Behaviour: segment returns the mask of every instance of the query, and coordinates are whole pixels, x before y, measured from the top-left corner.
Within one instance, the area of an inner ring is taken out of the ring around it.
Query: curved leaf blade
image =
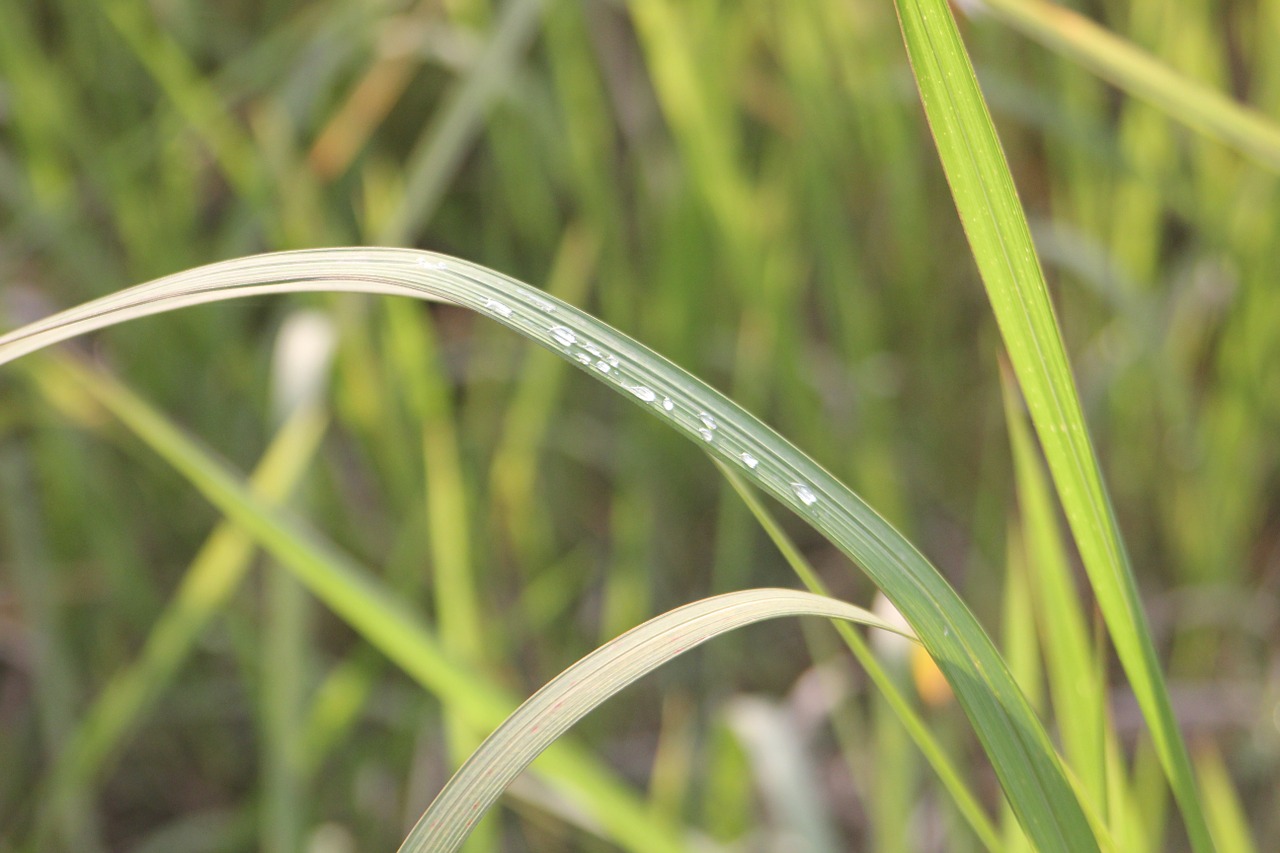
[[[761,621],[789,616],[813,615],[863,624],[902,633],[870,612],[832,598],[787,589],[756,589],[729,593],[698,601],[662,614],[617,637],[575,663],[535,693],[480,745],[444,788],[415,825],[400,848],[400,853],[451,853],[462,845],[476,821],[494,804],[508,785],[548,746],[596,707],[654,669],[716,636]]]

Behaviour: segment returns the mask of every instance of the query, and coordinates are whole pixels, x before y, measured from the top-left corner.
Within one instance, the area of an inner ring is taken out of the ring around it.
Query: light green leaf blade
[[[477,819],[498,799],[504,789],[549,745],[592,710],[630,684],[675,657],[723,633],[761,621],[789,616],[810,615],[867,624],[887,630],[896,630],[870,612],[831,598],[787,589],[760,589],[728,593],[683,606],[654,618],[603,645],[561,673],[526,701],[479,747],[436,798],[401,845],[401,853],[451,853],[463,843]]]
[[[1177,725],[1128,559],[1100,473],[1046,285],[1012,178],[960,36],[945,0],[898,0],[899,18],[918,87],[957,208],[1076,541],[1117,650],[1142,709],[1196,850],[1212,849],[1188,754]]]
[[[910,623],[954,689],[1027,832],[1042,850],[1082,851],[1096,848],[1095,841],[1043,728],[1016,685],[987,634],[938,571],[891,526],[842,483],[739,406],[662,357],[575,308],[478,265],[413,250],[382,248],[347,248],[258,255],[167,276],[30,325],[0,339],[0,363],[71,336],[125,320],[184,306],[265,293],[325,290],[407,295],[453,302],[485,314],[564,357],[692,439],[808,520],[862,567]],[[246,519],[265,546],[290,551],[295,545],[253,517]],[[319,591],[343,606],[338,589],[325,587]],[[375,622],[369,627],[377,632],[392,628]]]

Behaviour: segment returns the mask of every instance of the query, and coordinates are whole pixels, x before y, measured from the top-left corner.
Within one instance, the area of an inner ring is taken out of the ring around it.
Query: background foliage
[[[366,243],[414,245],[455,254],[548,287],[725,390],[848,482],[943,569],[994,636],[1018,637],[1006,555],[1018,508],[997,364],[1000,343],[919,106],[890,4],[866,2],[421,3],[62,3],[0,4],[0,267],[8,326],[166,272],[260,250]],[[338,330],[326,433],[292,506],[432,617],[451,653],[521,696],[617,632],[680,603],[744,586],[794,585],[785,562],[701,452],[509,333],[455,309],[352,297],[304,296],[202,307],[98,334],[85,353],[245,472],[254,468],[280,427],[272,353],[284,320],[302,306],[323,310]],[[1244,810],[1263,849],[1280,834],[1268,805],[1277,780],[1276,592],[1280,555],[1277,467],[1280,213],[1273,174],[979,14],[961,22],[1042,254],[1090,423],[1203,784]],[[58,842],[79,849],[370,849],[394,845],[477,735],[263,563],[203,622],[192,652],[142,678],[154,693],[90,750],[71,789],[79,824],[59,828]],[[38,830],[37,790],[96,699],[152,638],[162,650],[185,646],[157,626],[219,516],[83,394],[44,376],[9,370],[0,382],[4,529],[0,543],[0,848],[21,849]],[[825,636],[782,621],[727,638],[651,677],[583,723],[582,737],[665,815],[719,840],[765,844],[790,830],[823,845],[955,850],[975,843],[860,673]],[[1280,3],[1179,3],[1136,0],[1081,9],[1186,74],[1274,115],[1280,112]],[[530,781],[478,843],[607,850]],[[1183,844],[1174,819],[1162,840],[1164,793],[1126,686],[1114,679],[1113,723],[1133,761],[1152,850]],[[992,804],[994,784],[955,705],[924,700],[924,712]],[[836,552],[795,526],[808,558],[840,598],[866,604],[874,593]],[[786,787],[826,807],[789,806],[768,756],[791,738],[806,761]]]

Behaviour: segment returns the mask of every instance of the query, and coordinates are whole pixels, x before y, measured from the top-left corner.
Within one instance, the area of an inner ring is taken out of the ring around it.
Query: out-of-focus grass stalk
[[[310,786],[304,759],[304,720],[310,683],[316,666],[313,656],[311,600],[303,586],[283,568],[269,563],[264,581],[263,659],[260,668],[262,713],[261,734],[263,744],[261,837],[263,848],[284,853],[301,853],[308,818],[307,793]],[[336,337],[329,319],[319,311],[300,311],[286,317],[279,331],[272,366],[272,410],[277,421],[287,423],[301,412],[318,408],[325,392]]]
[[[186,121],[198,132],[229,182],[241,195],[252,201],[261,201],[264,185],[255,169],[259,159],[254,156],[252,143],[224,109],[224,99],[201,76],[198,70],[172,39],[147,19],[148,7],[130,0],[105,0],[97,8],[122,37],[137,59],[149,72]]]
[[[405,165],[405,186],[400,204],[378,228],[374,242],[394,245],[411,244],[442,198],[449,177],[456,173],[460,162],[488,107],[514,72],[516,60],[536,32],[543,0],[507,0],[495,23],[491,37],[468,75],[456,85],[441,108],[426,127]]]
[[[0,522],[9,544],[7,549],[13,577],[28,628],[29,646],[29,675],[32,685],[40,743],[39,751],[51,766],[65,760],[69,751],[68,737],[75,729],[76,695],[78,688],[73,662],[65,643],[67,635],[64,619],[55,605],[57,577],[46,558],[41,524],[35,511],[42,493],[34,481],[26,459],[10,446],[0,451],[0,496],[3,500]],[[37,799],[32,804],[37,813],[47,808],[52,821],[56,821],[56,839],[67,847],[95,853],[106,849],[93,792],[79,786],[49,805]]]
[[[1220,850],[1232,853],[1256,853],[1257,848],[1236,787],[1221,755],[1211,743],[1193,747],[1196,767],[1205,796],[1210,826]]]
[[[1153,104],[1167,115],[1235,149],[1275,171],[1280,171],[1280,126],[1275,119],[1236,102],[1212,88],[1175,71],[1152,55],[1071,9],[1041,0],[977,0],[979,8],[989,10],[1000,20],[1129,93]]]

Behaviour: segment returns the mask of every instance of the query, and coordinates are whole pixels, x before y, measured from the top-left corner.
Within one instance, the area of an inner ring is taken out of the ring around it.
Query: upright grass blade
[[[981,6],[1014,29],[1089,70],[1132,95],[1152,104],[1169,116],[1237,150],[1274,171],[1280,171],[1280,124],[1258,111],[1238,103],[1210,87],[1177,72],[1132,43],[1070,9],[1044,0],[980,0]]]
[[[780,436],[719,393],[646,348],[569,305],[477,265],[428,253],[390,248],[351,248],[267,254],[215,264],[155,280],[41,321],[0,338],[0,363],[79,333],[174,308],[250,295],[321,290],[398,294],[450,301],[483,313],[557,353],[677,429],[801,515],[860,565],[908,620],[953,687],[1029,836],[1044,851],[1096,850],[1096,842],[1042,726],[1017,687],[987,634],[938,571],[896,531],[849,489]],[[248,499],[221,470],[191,461],[189,448],[175,458],[188,477],[281,558],[290,560],[317,594],[372,635],[396,647],[399,662],[416,670],[420,662],[404,655],[407,639],[422,647],[432,662],[433,679],[454,680],[462,675],[445,667],[435,646],[395,603],[369,591],[342,559]],[[345,566],[337,576],[316,567]],[[351,589],[363,590],[357,599],[348,597]],[[388,620],[381,610],[401,615]]]
[[[945,0],[896,0],[901,27],[925,109],[958,210],[1075,538],[1117,650],[1146,718],[1163,765],[1182,810],[1193,845],[1200,851],[1212,849],[1188,754],[1177,725],[1130,566],[1102,480],[1047,289],[1014,184],[967,55]]]
[[[605,644],[561,673],[517,709],[473,754],[432,803],[401,846],[401,853],[451,853],[463,843],[477,819],[495,802],[505,788],[551,743],[604,701],[657,667],[718,635],[764,620],[788,616],[811,615],[866,624],[892,631],[898,630],[868,611],[828,597],[784,589],[760,589],[729,593],[696,602],[658,616]]]

